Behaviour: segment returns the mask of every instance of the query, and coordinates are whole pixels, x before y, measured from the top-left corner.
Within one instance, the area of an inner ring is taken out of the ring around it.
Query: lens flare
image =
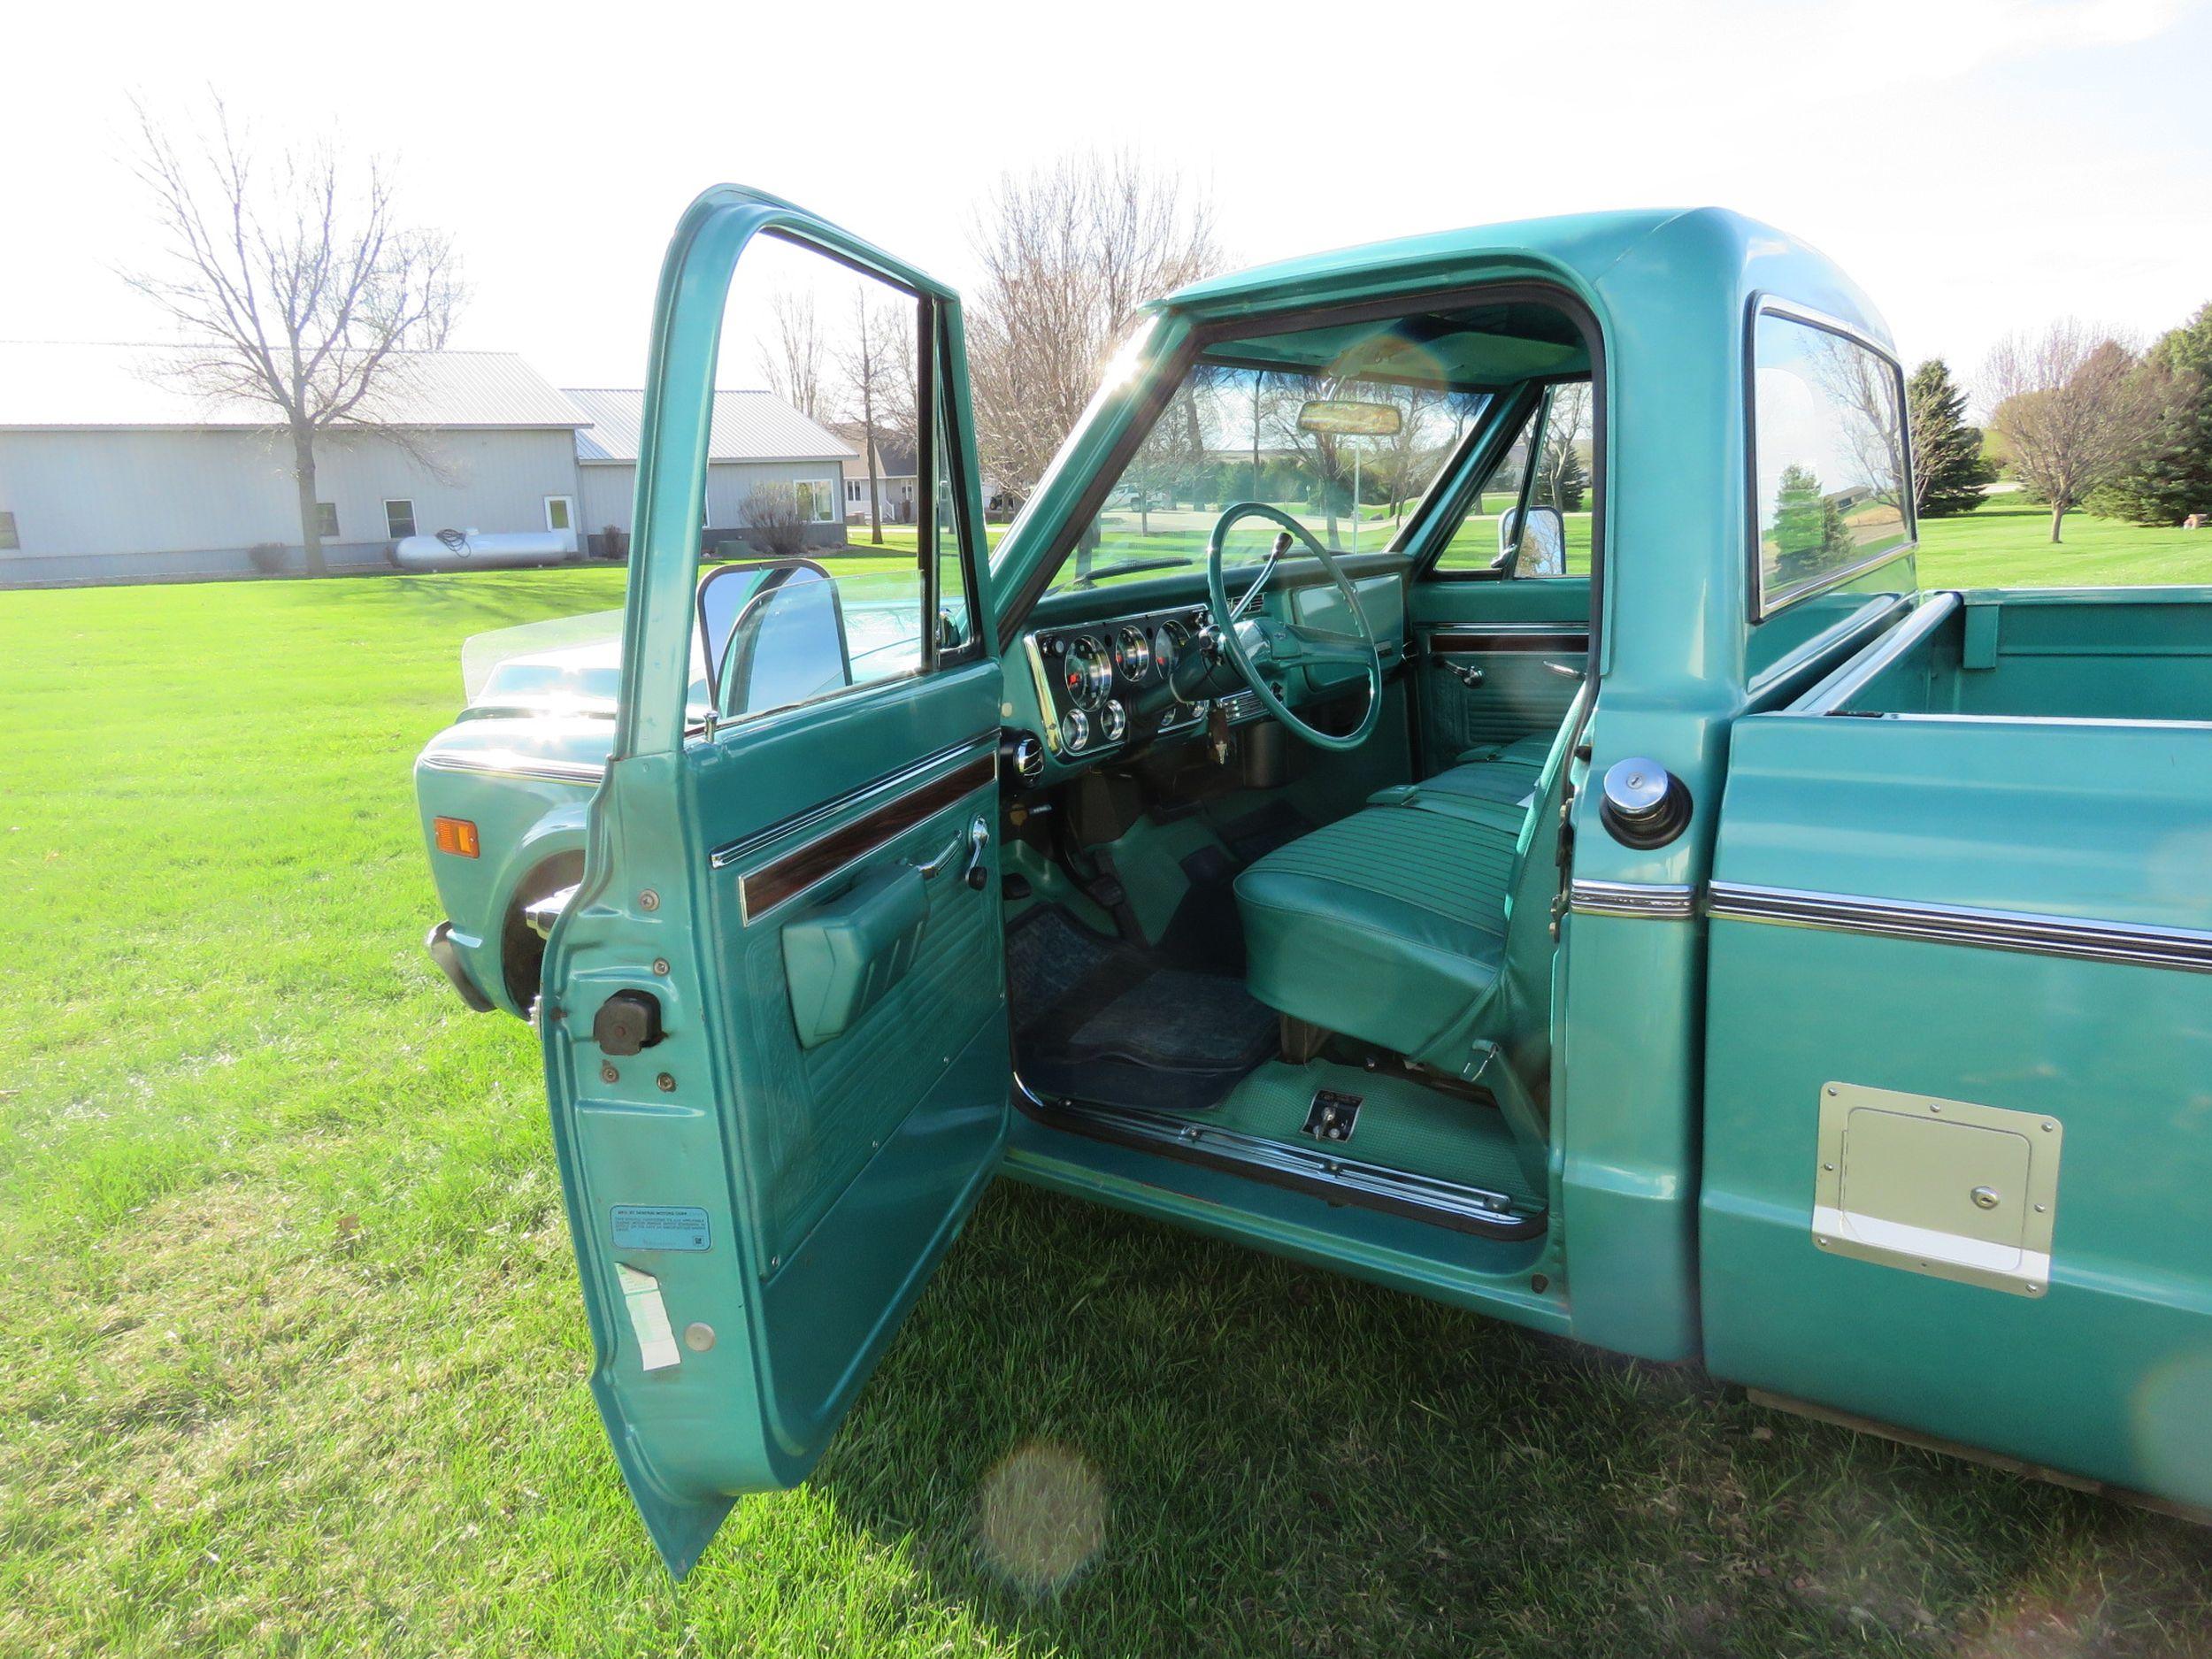
[[[1087,1458],[1073,1450],[1048,1443],[1031,1443],[1017,1448],[986,1477],[979,1488],[977,1518],[979,1546],[986,1563],[1007,1579],[1032,1594],[1049,1594],[1065,1586],[1095,1557],[1106,1540],[1107,1506],[1102,1480]]]

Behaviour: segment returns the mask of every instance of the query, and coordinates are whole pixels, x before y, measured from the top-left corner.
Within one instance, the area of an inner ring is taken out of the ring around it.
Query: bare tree
[[[883,442],[897,433],[895,418],[913,397],[916,329],[910,311],[872,296],[865,286],[855,289],[851,331],[836,351],[837,365],[843,378],[850,419],[859,425],[868,482],[871,542],[883,543],[879,460]]]
[[[316,442],[327,432],[377,434],[426,459],[419,430],[391,419],[410,371],[407,353],[442,348],[465,297],[449,237],[402,223],[393,180],[374,158],[355,166],[329,143],[261,157],[216,100],[209,130],[196,135],[191,156],[181,154],[142,103],[136,107],[140,150],[135,164],[168,246],[158,265],[124,273],[131,285],[162,308],[191,342],[175,376],[204,396],[265,405],[272,429],[289,436],[306,570],[326,572],[316,490]]]
[[[1087,402],[1108,357],[1142,303],[1210,273],[1219,264],[1210,200],[1186,190],[1178,174],[1148,170],[1133,155],[1085,151],[1025,175],[1003,174],[971,232],[984,275],[969,314],[968,343],[982,466],[1004,488],[1024,495],[1034,486]]]
[[[2156,413],[2144,389],[2135,353],[2112,335],[2067,318],[2034,336],[2008,335],[1993,351],[1984,370],[1983,388],[1993,406],[1989,426],[2004,441],[2018,479],[2051,506],[2050,541],[2059,543],[2063,516],[2090,492],[2117,475],[2139,449]]]
[[[770,330],[757,345],[760,371],[772,393],[811,419],[821,419],[826,412],[827,349],[818,322],[814,295],[809,291],[787,290],[776,293],[770,303]]]

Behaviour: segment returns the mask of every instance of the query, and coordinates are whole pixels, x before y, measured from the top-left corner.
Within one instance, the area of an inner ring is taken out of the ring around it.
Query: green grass
[[[1929,587],[2128,585],[2212,582],[2212,532],[2142,527],[2078,512],[2065,516],[2059,546],[2048,542],[2048,511],[2008,495],[1996,496],[1973,513],[1923,521],[1917,565],[1923,582]]]
[[[419,949],[433,902],[411,814],[409,761],[459,701],[458,645],[471,632],[615,603],[622,572],[603,570],[11,594],[0,598],[0,718],[11,737],[0,809],[0,1654],[757,1655],[2189,1654],[2212,1647],[2212,1546],[2200,1532],[2074,1494],[1757,1410],[1690,1371],[1639,1365],[1080,1204],[1010,1188],[991,1195],[898,1340],[826,1464],[803,1490],[743,1502],[687,1585],[666,1582],[627,1506],[583,1382],[588,1360],[532,1041],[518,1021],[464,1013]],[[1016,1567],[1032,1555],[1082,1566],[1054,1593]]]

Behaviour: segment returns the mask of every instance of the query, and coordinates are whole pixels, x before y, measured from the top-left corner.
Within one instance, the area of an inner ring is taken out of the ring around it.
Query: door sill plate
[[[1027,1114],[1051,1127],[1310,1194],[1333,1204],[1365,1209],[1494,1239],[1517,1240],[1540,1235],[1547,1226],[1543,1210],[1524,1209],[1507,1194],[1368,1164],[1319,1148],[1311,1150],[1163,1113],[1040,1097],[1016,1076],[1016,1102]]]

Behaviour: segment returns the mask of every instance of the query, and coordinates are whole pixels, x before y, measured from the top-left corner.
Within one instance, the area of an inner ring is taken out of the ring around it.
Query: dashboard
[[[1209,604],[1182,603],[1090,620],[1042,626],[1023,637],[1022,649],[1033,680],[1040,733],[1018,737],[1009,757],[1019,784],[1033,787],[1053,772],[1064,773],[1164,739],[1197,735],[1217,709],[1232,726],[1263,718],[1266,708],[1248,687],[1184,702],[1168,691],[1169,676],[1212,621]],[[1402,583],[1395,575],[1357,580],[1354,588],[1376,635],[1385,668],[1394,666],[1402,654],[1405,626]],[[1343,601],[1333,588],[1309,587],[1271,595],[1265,603],[1303,622],[1341,627]]]

